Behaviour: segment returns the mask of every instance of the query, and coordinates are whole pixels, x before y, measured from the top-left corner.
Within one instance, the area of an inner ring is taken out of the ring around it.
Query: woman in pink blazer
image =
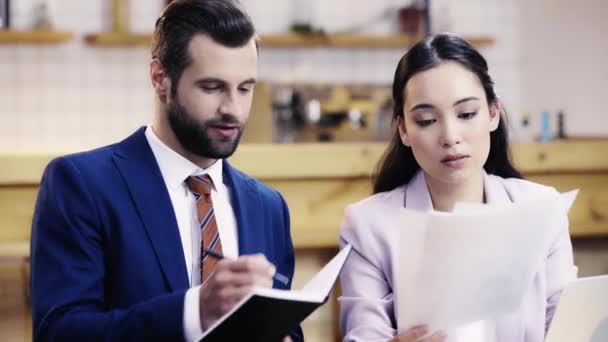
[[[374,195],[347,207],[340,235],[340,245],[352,244],[354,250],[341,274],[342,295],[339,300],[341,308],[341,327],[345,341],[418,341],[423,336],[432,333],[424,341],[463,341],[462,337],[439,332],[428,332],[425,326],[411,328],[397,337],[395,305],[399,293],[392,292],[396,288],[399,229],[399,209],[404,207],[424,211],[451,211],[456,202],[499,204],[513,202],[544,192],[556,192],[555,189],[522,180],[520,174],[509,162],[507,132],[503,110],[494,88],[485,59],[465,41],[453,35],[443,34],[430,37],[412,47],[399,62],[394,78],[393,89],[395,133],[374,177]],[[493,340],[497,342],[543,342],[564,285],[576,277],[567,220],[565,215],[563,224],[526,294],[523,304],[518,311],[491,320]]]

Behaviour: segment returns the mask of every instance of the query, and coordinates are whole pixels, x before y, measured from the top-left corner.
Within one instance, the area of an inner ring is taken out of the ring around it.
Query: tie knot
[[[212,185],[213,183],[209,175],[205,174],[200,176],[190,176],[185,180],[190,190],[197,198],[202,195],[204,196],[210,194]]]

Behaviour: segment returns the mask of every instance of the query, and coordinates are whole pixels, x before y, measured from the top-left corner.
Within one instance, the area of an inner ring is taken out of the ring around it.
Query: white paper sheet
[[[582,278],[577,280],[569,284],[563,291],[545,342],[570,342],[574,341],[589,342],[604,342],[608,341],[608,275],[594,277]]]
[[[455,331],[479,321],[487,321],[518,309],[531,282],[550,245],[559,232],[563,220],[576,196],[577,190],[559,195],[544,195],[537,198],[501,206],[472,205],[468,204],[458,205],[453,213],[430,212],[426,213],[403,209],[401,216],[402,224],[396,309],[399,332],[419,324],[428,324],[431,330]]]
[[[304,292],[316,293],[323,296],[329,295],[351,251],[352,247],[351,245],[347,245],[328,263],[310,280],[305,285],[301,290]]]

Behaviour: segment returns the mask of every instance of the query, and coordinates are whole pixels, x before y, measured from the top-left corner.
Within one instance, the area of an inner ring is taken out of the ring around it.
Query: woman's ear
[[[490,132],[492,132],[496,130],[497,129],[501,119],[502,107],[502,103],[497,99],[490,105],[489,109],[490,113]]]
[[[407,132],[405,128],[405,124],[404,119],[402,115],[399,115],[396,121],[399,134],[402,142],[405,146],[410,147],[410,145]]]
[[[171,81],[160,62],[154,58],[150,64],[150,77],[153,87],[161,102],[166,103],[168,96],[170,92],[171,85]]]

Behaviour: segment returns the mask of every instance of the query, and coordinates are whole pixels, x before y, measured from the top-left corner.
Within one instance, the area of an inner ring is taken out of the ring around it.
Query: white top
[[[150,124],[146,129],[145,134],[159,167],[170,197],[176,218],[181,240],[190,283],[191,287],[185,295],[184,312],[184,333],[187,341],[198,341],[203,335],[199,317],[200,259],[200,253],[201,233],[199,227],[195,196],[189,190],[185,181],[189,176],[209,174],[213,182],[211,195],[219,233],[222,244],[223,254],[229,257],[238,257],[238,235],[236,221],[229,190],[223,180],[223,165],[220,159],[208,168],[204,170],[199,167],[170,148],[159,139],[154,132]]]

